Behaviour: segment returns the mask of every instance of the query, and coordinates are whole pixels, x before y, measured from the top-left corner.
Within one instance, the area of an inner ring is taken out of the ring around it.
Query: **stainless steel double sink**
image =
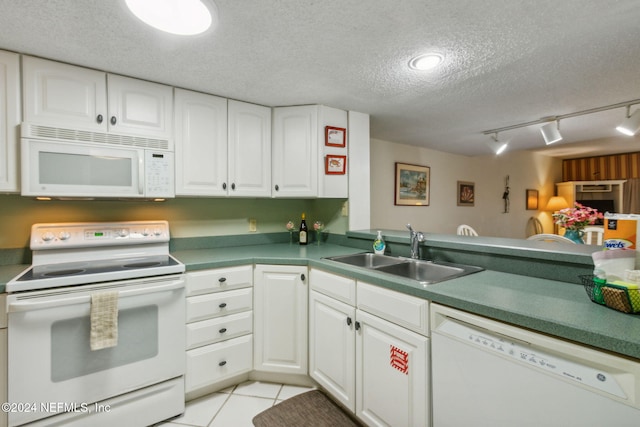
[[[370,253],[359,253],[357,254],[336,256],[324,258],[325,259],[372,270],[418,281],[424,285],[432,284],[460,277],[484,270],[483,268],[474,266],[438,261],[431,261],[385,255],[381,255]]]

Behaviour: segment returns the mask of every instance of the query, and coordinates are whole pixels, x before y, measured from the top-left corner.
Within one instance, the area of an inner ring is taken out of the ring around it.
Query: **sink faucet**
[[[413,230],[411,224],[407,224],[406,226],[410,233],[410,255],[412,259],[419,259],[419,243],[425,240],[423,232],[417,232]]]

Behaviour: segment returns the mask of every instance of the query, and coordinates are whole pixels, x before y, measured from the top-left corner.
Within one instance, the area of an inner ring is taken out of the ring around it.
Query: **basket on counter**
[[[594,302],[627,313],[636,313],[640,312],[640,289],[630,289],[624,286],[617,285],[612,283],[601,283],[597,280],[594,280],[595,276],[591,275],[580,276],[588,296]]]

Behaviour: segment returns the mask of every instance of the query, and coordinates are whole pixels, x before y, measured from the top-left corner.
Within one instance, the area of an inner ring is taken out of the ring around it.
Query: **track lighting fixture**
[[[505,151],[508,145],[508,142],[500,141],[498,138],[498,134],[496,133],[490,136],[492,140],[487,142],[490,148],[494,151],[496,155],[500,155],[501,153]]]
[[[634,105],[640,104],[640,99],[634,99],[625,102],[584,110],[566,114],[553,116],[518,124],[502,127],[481,132],[485,135],[492,135],[493,141],[488,143],[497,154],[498,144],[497,133],[542,124],[541,131],[546,144],[548,145],[563,139],[559,129],[559,124],[560,120],[591,114],[614,109],[626,107],[627,112],[625,121],[615,129],[627,135],[634,135],[640,131],[640,107],[632,114],[630,114],[630,107]],[[506,149],[506,144],[502,143],[505,147],[502,150]]]
[[[546,144],[549,145],[562,140],[562,136],[559,130],[559,120],[555,120],[544,125],[540,129],[543,137]]]
[[[630,115],[630,109],[631,105],[628,105],[627,108],[626,118],[620,125],[616,127],[616,130],[626,135],[630,136],[634,136],[640,129],[640,109],[637,109],[634,113]]]

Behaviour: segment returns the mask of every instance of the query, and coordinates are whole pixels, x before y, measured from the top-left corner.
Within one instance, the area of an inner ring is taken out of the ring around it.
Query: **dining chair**
[[[543,234],[539,234],[533,235],[527,238],[527,240],[538,241],[557,242],[575,244],[577,243],[565,237],[559,235],[551,234],[547,234],[541,233]]]
[[[542,224],[538,218],[534,217],[530,217],[528,221],[527,220],[526,231],[526,236],[528,237],[532,236],[536,234],[541,234],[543,233],[543,229]]]
[[[586,244],[603,245],[604,235],[604,228],[600,227],[585,227],[583,231],[584,231],[584,236],[583,238]]]
[[[472,236],[478,236],[478,234],[471,226],[464,224],[458,226],[457,231],[457,235]]]

